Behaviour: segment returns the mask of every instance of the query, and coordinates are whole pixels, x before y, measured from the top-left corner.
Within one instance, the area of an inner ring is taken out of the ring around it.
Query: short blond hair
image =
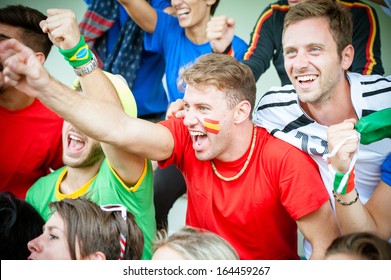
[[[239,256],[233,247],[224,239],[218,235],[207,230],[186,226],[168,237],[165,231],[158,233],[158,240],[155,241],[154,246],[154,252],[161,247],[166,246],[182,255],[186,260],[238,260]]]

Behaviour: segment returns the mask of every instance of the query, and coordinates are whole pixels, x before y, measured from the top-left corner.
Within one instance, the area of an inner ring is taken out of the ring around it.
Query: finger
[[[31,49],[27,48],[24,44],[15,39],[9,39],[0,42],[0,57],[4,60],[11,56],[15,55],[14,54],[22,52],[28,55],[34,53]]]
[[[183,119],[185,116],[186,111],[184,110],[180,110],[182,111],[179,111],[175,113],[175,117],[179,119]]]
[[[21,76],[14,71],[8,66],[5,66],[3,70],[4,82],[8,84],[9,85],[13,85],[17,84],[17,83],[21,78]]]
[[[230,26],[234,26],[235,25],[235,21],[234,18],[231,18],[227,20],[227,24]]]

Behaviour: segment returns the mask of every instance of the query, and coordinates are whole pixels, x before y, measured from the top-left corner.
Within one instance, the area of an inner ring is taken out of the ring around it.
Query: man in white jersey
[[[332,1],[309,1],[291,8],[285,17],[283,37],[283,46],[285,67],[292,84],[282,87],[272,87],[260,100],[254,113],[254,120],[257,125],[265,127],[270,133],[279,138],[290,143],[308,153],[318,163],[322,177],[334,203],[332,182],[334,178],[329,175],[328,160],[322,158],[328,151],[326,130],[328,126],[340,123],[347,119],[359,119],[376,111],[391,107],[391,77],[384,77],[376,75],[369,76],[353,73],[346,73],[352,62],[354,54],[354,49],[352,45],[352,25],[349,13],[336,2]],[[360,145],[355,170],[355,184],[362,202],[366,203],[376,187],[380,179],[380,167],[387,154],[391,152],[391,139],[385,139],[368,145]],[[309,252],[308,242],[305,247],[306,257]]]

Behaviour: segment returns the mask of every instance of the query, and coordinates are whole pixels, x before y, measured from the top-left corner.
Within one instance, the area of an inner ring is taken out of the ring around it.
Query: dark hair
[[[383,239],[372,233],[366,232],[357,232],[355,233],[347,234],[339,237],[335,239],[329,247],[326,252],[326,258],[331,255],[341,253],[356,256],[361,259],[368,260],[391,260],[391,244],[387,242],[387,240]]]
[[[352,44],[353,29],[352,16],[349,10],[336,1],[328,0],[311,0],[300,3],[290,8],[285,17],[284,22],[284,33],[288,26],[299,21],[311,18],[324,18],[328,21],[331,34],[337,46],[337,50],[340,57],[341,57],[343,51],[348,45]]]
[[[9,5],[3,8],[0,8],[0,24],[3,24],[11,26],[20,28],[20,35],[15,39],[19,40],[24,44],[36,52],[42,52],[45,56],[47,58],[51,50],[52,44],[47,34],[42,31],[39,25],[39,23],[47,18],[44,14],[35,9],[20,5]]]
[[[216,0],[215,2],[211,7],[211,15],[214,15],[216,9],[218,5],[220,0]]]
[[[33,206],[24,200],[15,197],[13,193],[9,192],[2,192],[0,195],[0,259],[5,260],[26,260],[30,254],[27,245],[28,242],[33,239],[42,234],[42,230],[45,223],[43,219]]]
[[[120,257],[120,234],[125,232],[126,238],[126,245],[123,260],[140,260],[142,256],[144,243],[144,237],[142,232],[136,222],[133,214],[127,211],[127,219],[125,223],[119,211],[112,212],[104,211],[95,203],[85,197],[80,197],[76,199],[65,199],[50,203],[49,207],[60,215],[64,221],[66,237],[71,258],[76,260],[76,244],[79,245],[81,258],[84,259],[90,255],[99,251],[105,254],[107,260],[118,260]]]

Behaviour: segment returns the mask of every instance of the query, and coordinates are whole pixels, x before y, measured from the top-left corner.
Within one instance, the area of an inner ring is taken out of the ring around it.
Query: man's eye
[[[291,57],[295,55],[296,53],[296,51],[292,50],[288,50],[285,52],[285,56],[287,56]]]

